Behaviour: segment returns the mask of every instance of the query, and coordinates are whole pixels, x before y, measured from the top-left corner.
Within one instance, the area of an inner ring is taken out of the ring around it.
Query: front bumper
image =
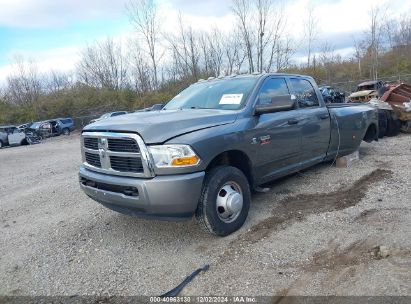
[[[196,209],[200,196],[205,173],[201,172],[177,175],[159,176],[149,179],[108,175],[89,170],[82,166],[79,173],[80,182],[80,186],[85,193],[93,199],[106,207],[121,213],[142,217],[153,217],[168,220],[177,220],[192,217]]]

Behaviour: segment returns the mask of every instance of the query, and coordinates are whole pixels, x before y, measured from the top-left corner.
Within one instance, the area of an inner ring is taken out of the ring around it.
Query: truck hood
[[[182,110],[165,110],[133,113],[110,118],[95,122],[86,126],[82,131],[97,131],[130,132],[135,132],[141,135],[144,141],[149,144],[158,143],[162,143],[172,138],[180,135],[198,130],[221,125],[233,123],[236,119],[238,113],[235,111],[207,109],[186,109]]]

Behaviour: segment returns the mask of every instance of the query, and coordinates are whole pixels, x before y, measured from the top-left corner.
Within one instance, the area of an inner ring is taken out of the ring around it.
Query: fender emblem
[[[263,145],[271,143],[271,139],[270,135],[264,135],[266,136],[262,136],[258,139],[260,139],[260,145]]]

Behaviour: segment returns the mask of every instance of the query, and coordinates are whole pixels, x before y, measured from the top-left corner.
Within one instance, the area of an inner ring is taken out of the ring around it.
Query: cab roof
[[[308,78],[312,79],[312,77],[310,76],[297,74],[283,73],[264,73],[255,72],[253,73],[234,74],[228,75],[223,75],[216,77],[210,77],[206,79],[200,79],[196,82],[202,82],[220,80],[232,79],[243,78],[260,78],[270,76],[297,77]]]

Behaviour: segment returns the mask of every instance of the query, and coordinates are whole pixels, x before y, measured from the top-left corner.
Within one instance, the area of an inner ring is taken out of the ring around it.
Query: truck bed
[[[354,103],[336,103],[326,104],[326,107],[329,108],[341,108],[353,106],[357,106],[366,105],[366,104],[359,102],[354,102],[356,103],[352,102]]]

